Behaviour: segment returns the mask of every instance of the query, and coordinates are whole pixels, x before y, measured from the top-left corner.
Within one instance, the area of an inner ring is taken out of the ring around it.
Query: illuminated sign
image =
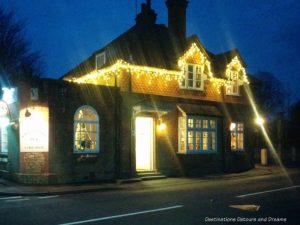
[[[49,111],[48,107],[39,107],[35,106],[34,108],[22,109],[20,112],[20,152],[48,152],[49,148]],[[30,116],[26,114],[26,110],[30,111]],[[25,114],[28,116],[26,118]]]

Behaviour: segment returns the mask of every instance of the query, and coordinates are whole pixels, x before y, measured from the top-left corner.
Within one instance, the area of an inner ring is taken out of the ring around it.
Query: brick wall
[[[32,174],[41,174],[48,173],[48,153],[46,152],[40,152],[42,153],[36,152],[22,152],[24,153],[20,153],[20,171],[21,173]]]

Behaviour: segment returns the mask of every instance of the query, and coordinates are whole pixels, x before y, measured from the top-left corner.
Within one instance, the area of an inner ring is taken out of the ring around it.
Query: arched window
[[[100,143],[99,142],[99,118],[97,113],[96,110],[89,106],[85,105],[77,109],[77,110],[74,116],[74,153],[98,153],[100,149],[99,148]]]

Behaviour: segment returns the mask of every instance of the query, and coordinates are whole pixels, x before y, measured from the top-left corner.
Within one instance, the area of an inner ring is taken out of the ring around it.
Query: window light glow
[[[233,131],[236,127],[236,123],[231,123],[230,126],[230,131]]]

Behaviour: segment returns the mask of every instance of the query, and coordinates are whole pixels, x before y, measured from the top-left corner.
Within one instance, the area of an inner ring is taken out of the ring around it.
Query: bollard
[[[268,164],[268,155],[267,150],[268,149],[264,148],[262,149],[261,150],[261,165],[263,166],[267,166]]]

